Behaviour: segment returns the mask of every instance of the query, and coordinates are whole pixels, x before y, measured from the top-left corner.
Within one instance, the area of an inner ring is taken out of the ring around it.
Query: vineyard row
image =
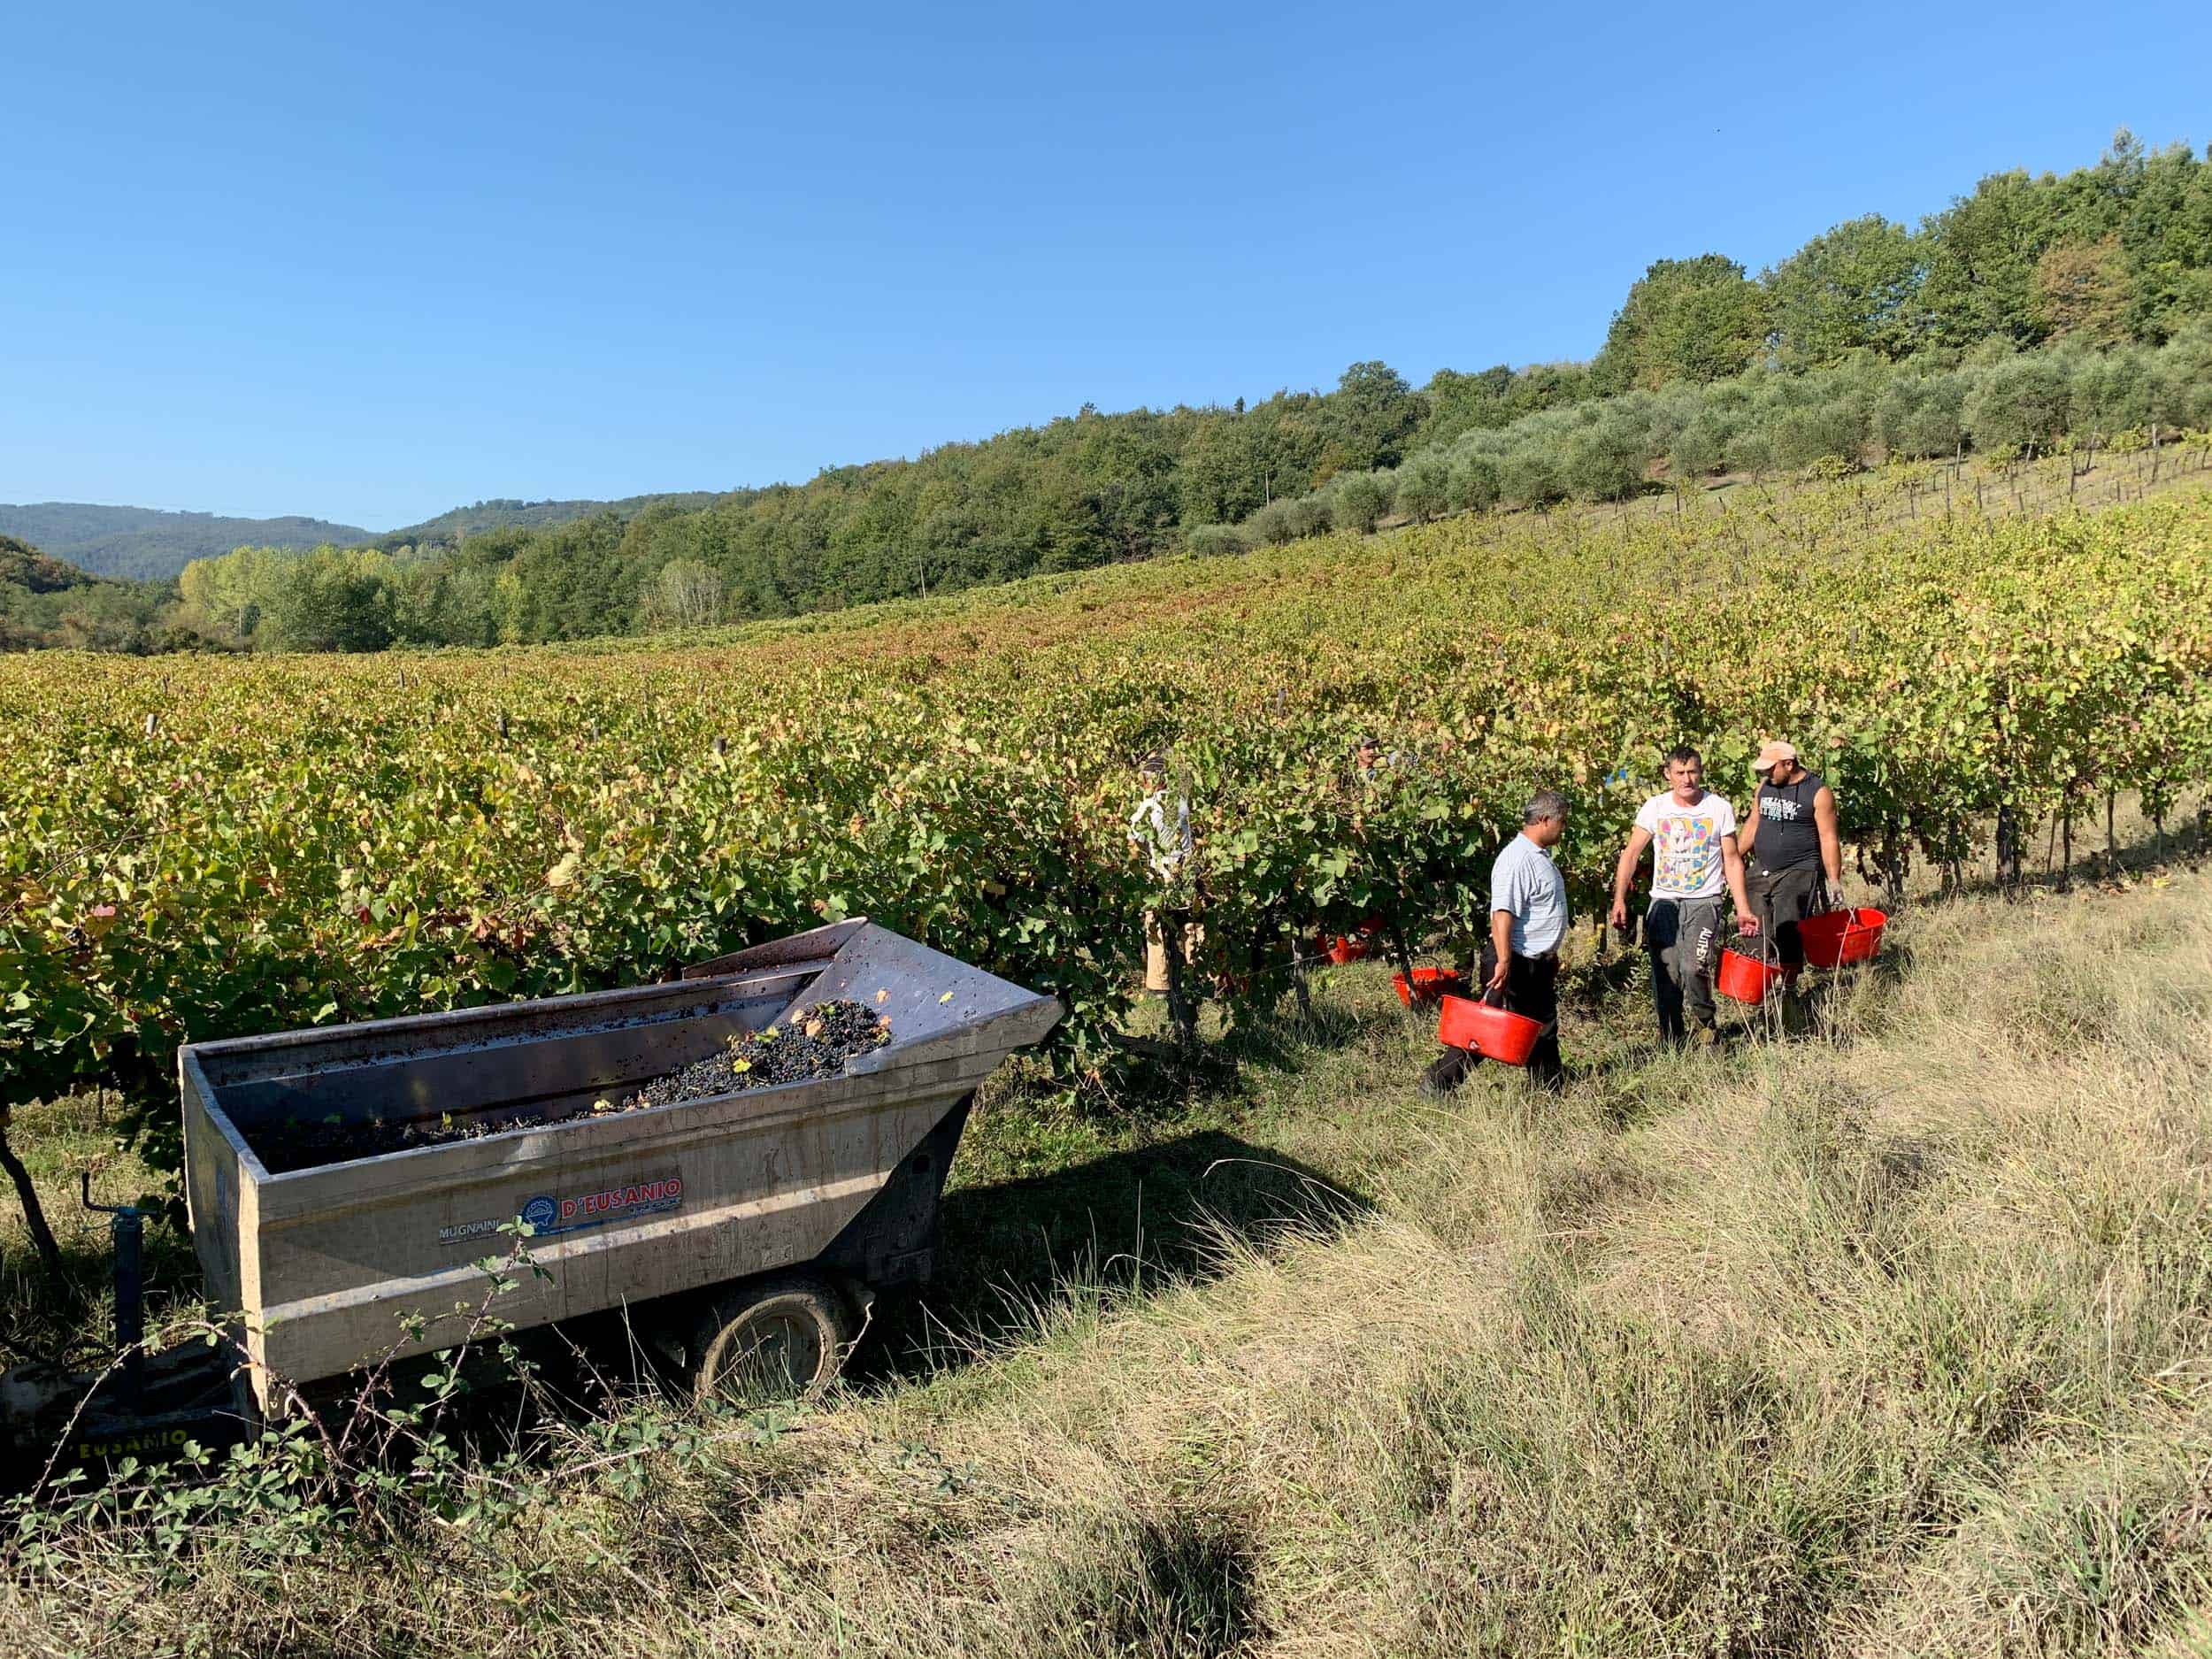
[[[127,661],[48,655],[0,664],[0,1100],[22,1101],[109,1082],[165,1123],[177,1041],[638,981],[760,938],[861,912],[1069,1002],[1060,1064],[1088,1066],[1126,1007],[1147,908],[1190,910],[1207,924],[1198,971],[1225,987],[1233,1018],[1279,996],[1297,944],[1376,915],[1409,933],[1480,918],[1489,862],[1532,788],[1565,787],[1576,810],[1559,857],[1586,916],[1668,745],[1700,743],[1717,787],[1741,799],[1758,741],[1787,735],[1832,781],[1864,867],[1895,882],[1915,858],[1962,865],[1996,821],[2014,841],[2124,788],[2162,817],[2212,779],[2212,496],[2003,522],[1968,513],[1870,535],[1845,492],[1753,518],[1625,520],[1562,541],[1539,526],[1456,520],[1371,541],[1333,541],[1232,561],[1173,561],[861,626],[820,622],[688,650],[475,652],[372,659]],[[1127,845],[1137,757],[1162,749],[1192,806],[1195,854],[1165,885]],[[1350,775],[1351,738],[1371,728],[1393,757],[1371,787]]]

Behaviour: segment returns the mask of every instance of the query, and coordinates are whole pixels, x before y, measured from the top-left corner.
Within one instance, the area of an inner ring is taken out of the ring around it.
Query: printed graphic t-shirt
[[[1694,807],[1682,807],[1669,791],[1650,798],[1638,813],[1635,823],[1653,837],[1655,859],[1654,897],[1679,899],[1709,898],[1722,895],[1725,886],[1722,839],[1736,833],[1739,825],[1732,805],[1725,798],[1709,791]]]

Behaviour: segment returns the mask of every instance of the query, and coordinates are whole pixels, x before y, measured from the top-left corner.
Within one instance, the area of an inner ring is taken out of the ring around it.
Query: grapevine
[[[2023,833],[2131,789],[2164,822],[2212,777],[2212,496],[2001,522],[1968,513],[1869,534],[1847,486],[1797,496],[1786,524],[1716,511],[1617,520],[1563,546],[1528,520],[1454,519],[1374,541],[1340,539],[1221,561],[1176,559],[941,601],[762,626],[674,647],[628,644],[376,657],[128,659],[44,654],[0,661],[0,1100],[23,1102],[96,1084],[117,1086],[166,1134],[178,1042],[647,981],[757,941],[859,913],[1067,1002],[1053,1060],[1071,1077],[1096,1067],[1128,1005],[1145,910],[1188,911],[1205,926],[1194,972],[1235,1018],[1273,1004],[1307,941],[1376,919],[1397,939],[1481,917],[1489,862],[1534,787],[1565,787],[1576,807],[1559,858],[1582,915],[1595,913],[1622,834],[1670,744],[1699,743],[1716,785],[1741,797],[1758,741],[1787,734],[1838,789],[1846,833],[1876,875],[1895,882],[1913,857],[1959,867],[2001,813]],[[1193,858],[1165,884],[1126,844],[1137,756],[1168,749],[1196,829]],[[1347,771],[1353,737],[1373,729],[1393,760],[1363,782]]]

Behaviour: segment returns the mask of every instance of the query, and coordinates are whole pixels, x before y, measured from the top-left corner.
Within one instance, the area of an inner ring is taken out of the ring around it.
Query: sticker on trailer
[[[532,1226],[534,1235],[558,1234],[640,1216],[674,1210],[680,1205],[684,1190],[680,1175],[672,1174],[644,1181],[616,1185],[573,1195],[534,1197],[524,1207],[520,1217]]]
[[[438,1229],[438,1242],[447,1245],[469,1242],[495,1235],[501,1227],[511,1224],[491,1218],[486,1218],[444,1225]]]
[[[648,1215],[669,1211],[680,1207],[684,1189],[680,1176],[674,1173],[645,1180],[617,1184],[570,1194],[537,1194],[522,1205],[518,1217],[530,1226],[533,1238],[557,1235]],[[488,1218],[442,1226],[437,1232],[441,1244],[469,1243],[496,1233],[511,1221]]]

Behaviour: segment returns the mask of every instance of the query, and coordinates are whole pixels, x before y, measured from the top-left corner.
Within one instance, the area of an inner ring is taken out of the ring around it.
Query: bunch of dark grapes
[[[664,1105],[780,1084],[841,1076],[849,1059],[889,1042],[890,1027],[879,1015],[854,1002],[839,1000],[815,1005],[786,1025],[733,1037],[725,1050],[645,1086],[623,1102],[623,1110]]]

